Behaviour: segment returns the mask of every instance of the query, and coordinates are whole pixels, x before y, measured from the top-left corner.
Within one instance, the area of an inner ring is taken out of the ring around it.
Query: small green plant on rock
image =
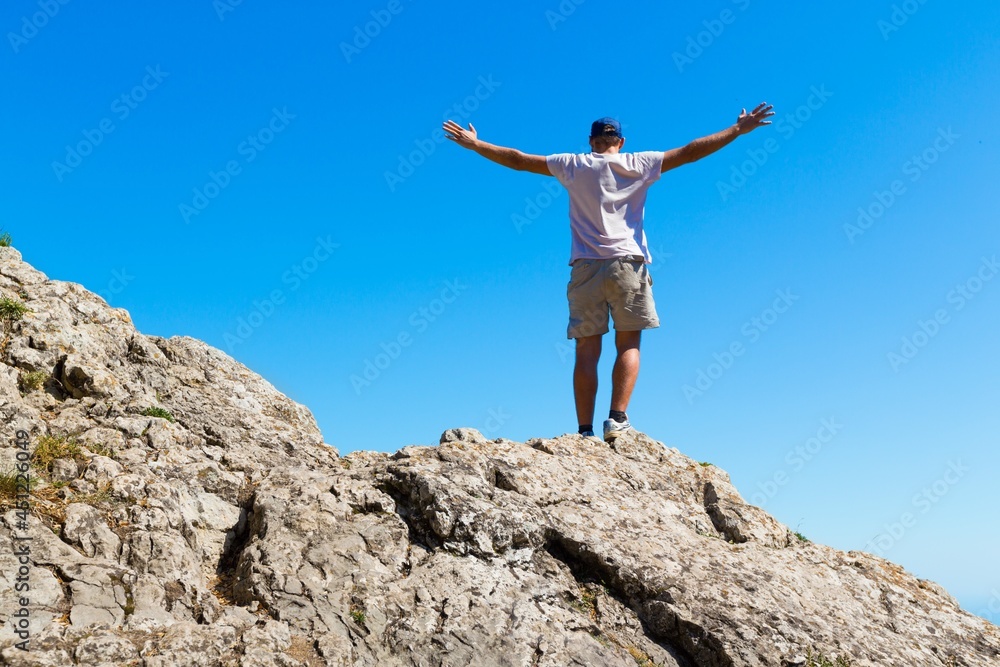
[[[805,667],[851,667],[852,663],[849,658],[843,657],[837,657],[835,661],[828,659],[821,651],[814,654],[810,648],[807,654],[807,662]]]
[[[588,632],[596,641],[606,648],[611,648],[613,644],[609,638],[605,636],[603,632],[598,629],[593,629]]]
[[[0,354],[4,354],[9,343],[14,322],[21,320],[26,313],[31,311],[22,302],[8,297],[4,297],[0,299],[0,325],[2,325],[3,338],[0,342]]]
[[[15,502],[17,497],[17,490],[18,485],[17,481],[18,473],[15,468],[7,470],[0,471],[0,506]],[[34,489],[36,480],[33,476],[29,476],[29,482],[32,490]]]
[[[170,422],[174,422],[175,419],[170,412],[163,408],[156,406],[152,406],[144,409],[141,413],[144,416],[166,419]]]
[[[571,601],[571,606],[582,613],[585,614],[593,620],[597,619],[597,593],[590,589],[581,587],[580,592],[580,597]]]
[[[116,503],[112,503],[113,499],[111,491],[111,484],[109,483],[98,486],[94,492],[84,494],[80,494],[73,498],[73,502],[86,504],[94,507],[101,506],[107,503],[117,504],[118,505],[122,504],[120,500]]]
[[[350,614],[355,623],[359,625],[364,625],[366,620],[366,616],[363,610],[362,610],[356,606],[352,605],[350,612]]]
[[[19,374],[18,382],[20,391],[24,394],[30,393],[42,388],[50,376],[46,371],[32,371]]]
[[[643,651],[634,646],[630,646],[625,649],[635,661],[638,667],[661,667],[658,663],[654,662],[652,658]]]
[[[94,454],[108,458],[115,459],[117,453],[115,449],[103,443],[87,443],[86,447]]]
[[[810,541],[809,539],[800,532],[796,531],[794,534],[795,536],[800,542],[805,543],[809,543]]]
[[[0,247],[10,247],[12,244],[12,238],[9,232],[4,231],[0,233]]]
[[[84,459],[84,455],[79,443],[75,440],[64,436],[56,436],[46,435],[40,437],[32,457],[35,468],[43,472],[51,472],[53,463],[56,459],[65,458]]]
[[[12,323],[16,321],[21,320],[26,313],[31,311],[23,302],[8,297],[4,297],[0,299],[0,319],[3,322],[5,329],[9,329]]]

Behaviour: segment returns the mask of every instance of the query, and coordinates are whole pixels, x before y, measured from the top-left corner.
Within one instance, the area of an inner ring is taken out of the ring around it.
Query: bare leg
[[[612,410],[626,412],[637,379],[640,363],[640,343],[641,331],[616,331],[616,340],[617,356],[613,371],[612,380],[613,384],[611,406]]]
[[[576,357],[573,380],[578,424],[592,424],[594,415],[598,380],[597,370],[602,347],[602,335],[577,338]]]

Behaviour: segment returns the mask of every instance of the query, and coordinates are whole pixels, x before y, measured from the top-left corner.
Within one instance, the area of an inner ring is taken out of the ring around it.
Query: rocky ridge
[[[0,416],[0,535],[0,664],[22,667],[59,665],[224,666],[492,665],[721,667],[830,665],[923,667],[1000,665],[1000,629],[966,612],[940,587],[875,556],[803,542],[762,510],[744,502],[723,470],[699,463],[639,433],[622,438],[612,447],[573,434],[527,441],[488,440],[472,429],[447,430],[436,447],[408,446],[393,454],[358,452],[342,457],[324,441],[309,411],[225,354],[189,337],[162,338],[138,333],[127,314],[76,284],[51,280],[23,261],[14,248],[0,248]],[[30,536],[29,651],[19,649],[18,545]],[[25,523],[13,485],[20,430],[33,456],[34,486]]]

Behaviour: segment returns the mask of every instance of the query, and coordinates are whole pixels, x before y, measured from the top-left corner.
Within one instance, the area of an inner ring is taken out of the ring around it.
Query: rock
[[[99,427],[90,429],[75,438],[95,453],[106,451],[120,452],[126,448],[126,439],[124,434],[117,429],[105,427]],[[102,402],[91,407],[87,414],[94,416],[104,416],[108,409]]]
[[[472,428],[457,428],[445,431],[440,438],[440,444],[444,444],[448,442],[462,442],[477,443],[486,442],[486,438],[477,430]]]
[[[132,600],[131,612],[127,617],[123,627],[126,631],[151,633],[178,622],[177,617],[169,611],[166,590],[157,576],[149,574],[139,574],[131,590]]]
[[[100,512],[94,508],[84,504],[75,503],[67,506],[66,511],[66,521],[63,527],[63,538],[70,544],[79,548],[86,556],[101,558],[112,561],[117,561],[121,545],[121,540],[115,533],[111,531]]]
[[[98,486],[109,484],[115,478],[123,473],[122,466],[110,458],[103,456],[97,455],[90,460],[83,474],[84,479]]]
[[[29,578],[31,603],[28,619],[31,636],[37,637],[52,626],[69,605],[61,581],[47,561],[69,562],[80,555],[63,543],[35,519],[29,519],[28,533],[37,538],[32,540],[31,548],[34,559],[30,567]],[[24,565],[16,554],[14,542],[7,542],[11,546],[0,551],[0,618],[7,624],[11,623],[11,616],[20,605],[19,601],[23,594],[23,579],[19,581],[20,568]],[[12,535],[19,523],[15,511],[10,511],[0,517],[0,528],[4,535]],[[0,640],[0,656],[4,656],[5,648],[11,643]],[[9,625],[5,625],[3,639],[13,639],[12,635],[7,635]],[[15,653],[24,653],[14,648]],[[15,664],[5,663],[0,659],[0,664]]]
[[[115,476],[110,483],[110,489],[113,496],[120,500],[128,502],[137,502],[145,498],[146,494],[146,479],[142,474],[132,473]]]
[[[252,627],[242,635],[244,646],[243,654],[241,658],[241,667],[289,667],[303,664],[286,656],[292,642],[291,634],[287,624],[268,619],[262,627]]]
[[[146,667],[198,667],[221,664],[223,656],[231,651],[237,640],[236,631],[230,626],[212,627],[203,626],[192,623],[178,623],[168,628],[162,637],[144,642],[141,652]]]
[[[746,503],[723,470],[699,463],[641,433],[626,434],[609,447],[574,434],[516,442],[488,439],[472,428],[444,431],[437,446],[406,446],[394,454],[358,451],[342,459],[324,441],[310,413],[228,355],[192,338],[146,336],[136,330],[129,316],[78,285],[51,280],[25,263],[15,249],[0,247],[0,294],[31,304],[0,354],[0,467],[17,462],[16,432],[25,430],[31,452],[41,435],[72,436],[85,446],[83,471],[68,455],[54,461],[52,473],[42,475],[26,520],[8,503],[0,514],[0,533],[31,536],[25,565],[11,549],[0,550],[0,619],[6,629],[18,604],[18,568],[30,568],[30,651],[17,650],[13,633],[0,633],[0,663],[19,666],[138,665],[145,667],[491,666],[750,667],[806,665],[810,654],[847,658],[854,667],[995,666],[1000,664],[1000,629],[963,611],[945,590],[875,556],[801,542],[765,511]],[[21,396],[16,377],[25,367],[49,372],[53,378],[43,390]]]
[[[120,665],[139,658],[139,651],[130,641],[109,631],[102,631],[82,637],[77,644],[73,656],[75,660],[75,664],[100,666],[107,665]]]
[[[120,626],[125,617],[125,610],[128,604],[127,588],[131,587],[134,577],[131,573],[112,567],[79,562],[59,568],[60,576],[69,581],[72,604],[69,620],[72,626],[79,628],[100,625],[113,627]]]
[[[12,667],[63,667],[74,664],[70,652],[64,649],[39,650],[28,652],[11,646],[0,650],[0,656],[3,660],[3,664]]]
[[[76,460],[71,458],[60,458],[53,460],[52,467],[53,467],[51,475],[53,481],[58,481],[67,482],[75,480],[79,475],[79,469]]]
[[[112,394],[110,390],[114,383],[113,377],[98,369],[90,368],[82,364],[78,365],[67,362],[65,357],[62,361],[61,372],[56,378],[73,397],[78,399],[90,396],[108,396]]]
[[[945,654],[982,666],[1000,658],[1000,640],[994,627],[960,610],[953,601],[879,558],[790,541],[788,528],[743,501],[722,471],[705,467],[640,435],[622,438],[615,449],[598,449],[577,435],[545,440],[545,449],[508,442],[478,442],[447,436],[438,448],[407,448],[405,453],[328,474],[276,471],[258,487],[249,526],[250,538],[237,564],[236,600],[258,600],[299,633],[325,637],[358,664],[392,664],[402,650],[431,659],[447,654],[449,664],[636,664],[638,656],[660,665],[789,665],[808,652],[849,656],[854,665],[923,665]],[[883,598],[905,600],[890,611]]]

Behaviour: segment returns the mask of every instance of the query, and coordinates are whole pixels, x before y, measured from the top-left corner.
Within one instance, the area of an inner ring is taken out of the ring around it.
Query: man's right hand
[[[736,123],[739,135],[746,134],[763,125],[771,124],[771,121],[765,119],[774,115],[773,106],[763,102],[749,114],[743,109]]]
[[[470,122],[467,130],[451,120],[447,120],[443,125],[446,137],[463,147],[474,151],[496,163],[506,167],[520,171],[527,171],[541,175],[552,176],[544,156],[526,154],[518,150],[494,145],[487,142],[478,140],[477,132],[474,126]]]

